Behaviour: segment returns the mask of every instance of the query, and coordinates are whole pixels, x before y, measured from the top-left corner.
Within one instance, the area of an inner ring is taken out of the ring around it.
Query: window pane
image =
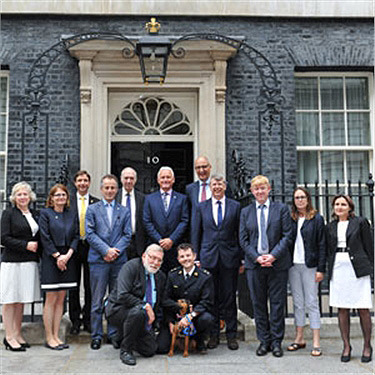
[[[4,112],[6,111],[6,107],[7,89],[7,77],[0,77],[0,112]]]
[[[347,78],[346,81],[347,109],[369,109],[368,85],[368,78]]]
[[[301,146],[303,145],[307,146],[308,145],[319,145],[319,118],[317,113],[296,113],[297,135],[297,145]]]
[[[317,78],[296,78],[295,100],[296,104],[296,109],[318,109],[318,89]]]
[[[322,113],[322,119],[323,145],[327,146],[340,145],[345,145],[345,134],[344,113]]]
[[[0,156],[0,190],[4,190],[5,188],[5,160],[4,156]]]
[[[362,182],[366,182],[368,179],[370,170],[369,167],[369,158],[367,152],[356,152],[350,151],[352,152],[347,152],[347,174],[348,178],[352,183],[356,183],[360,180]]]
[[[369,113],[348,113],[348,138],[349,145],[371,145],[370,128],[370,122]]]
[[[344,177],[343,162],[343,152],[339,151],[326,151],[321,153],[322,176],[323,182],[327,179],[329,183],[335,183],[337,179],[342,183]]]
[[[6,131],[6,116],[4,115],[0,115],[0,151],[5,151]]]
[[[298,158],[298,184],[311,183],[315,183],[318,179],[318,163],[317,152],[313,151],[307,152],[298,152],[297,156]]]
[[[322,109],[343,109],[343,78],[320,78],[321,98],[321,105]]]

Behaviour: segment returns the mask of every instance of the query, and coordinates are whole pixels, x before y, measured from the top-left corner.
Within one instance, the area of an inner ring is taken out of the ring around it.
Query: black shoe
[[[134,356],[132,351],[123,351],[122,353],[121,351],[120,358],[121,360],[124,364],[132,366],[136,365],[136,360],[135,356]]]
[[[207,354],[207,348],[203,340],[201,341],[197,341],[196,344],[196,349],[198,353],[203,354]]]
[[[219,345],[220,341],[218,336],[211,336],[207,344],[207,347],[210,349],[214,349]]]
[[[25,342],[26,343],[20,343],[21,347],[26,348],[24,349],[29,348],[31,347],[29,343]]]
[[[107,343],[112,345],[114,349],[118,349],[120,348],[120,344],[117,340],[116,337],[109,337],[108,335],[107,339]]]
[[[347,363],[348,362],[351,360],[351,355],[352,347],[350,346],[349,354],[347,355],[343,355],[342,353],[341,358],[341,362]]]
[[[78,335],[80,331],[80,323],[73,323],[73,324],[70,330],[70,334],[74,335]]]
[[[237,340],[234,338],[230,338],[232,339],[227,339],[227,345],[230,350],[238,350],[239,346]]]
[[[44,346],[49,349],[54,350],[63,350],[63,349],[60,345],[54,346],[49,345],[46,341],[44,345]]]
[[[91,349],[96,350],[100,349],[101,347],[101,339],[93,339],[91,342]]]
[[[372,357],[373,349],[371,346],[370,351],[370,352],[369,356],[362,355],[361,358],[361,362],[363,363],[367,363],[372,361]]]
[[[22,350],[22,352],[26,351],[26,348],[21,346],[19,347],[12,347],[6,339],[4,336],[3,342],[6,348],[6,350],[8,350],[16,352],[21,352]]]
[[[274,344],[272,350],[272,352],[273,356],[279,358],[283,356],[283,351],[280,344]]]
[[[62,349],[68,349],[69,347],[69,345],[65,343],[63,343],[59,345]]]
[[[257,349],[256,351],[256,355],[259,356],[264,356],[269,352],[271,351],[269,345],[265,344],[266,343],[261,343]]]

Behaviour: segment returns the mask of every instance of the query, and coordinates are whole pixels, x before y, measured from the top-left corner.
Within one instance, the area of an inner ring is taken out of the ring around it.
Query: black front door
[[[122,169],[129,166],[135,169],[138,176],[137,189],[145,193],[149,193],[158,189],[156,178],[157,173],[160,167],[165,166],[169,166],[174,170],[175,176],[175,180],[174,189],[179,192],[184,192],[187,184],[193,181],[194,176],[193,161],[193,142],[152,142],[148,143],[134,142],[111,142],[111,172],[120,179]]]

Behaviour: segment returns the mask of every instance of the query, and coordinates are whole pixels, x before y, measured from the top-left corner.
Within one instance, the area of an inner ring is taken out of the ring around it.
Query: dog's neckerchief
[[[190,319],[189,318],[187,313],[185,316],[189,323],[189,326],[185,327],[181,332],[183,332],[181,333],[187,336],[192,336],[196,334],[196,330],[194,325]]]

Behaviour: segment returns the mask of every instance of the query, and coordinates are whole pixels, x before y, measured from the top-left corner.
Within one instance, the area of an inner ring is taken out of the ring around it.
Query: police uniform
[[[168,302],[167,305],[172,306],[165,311],[165,320],[166,326],[175,321],[176,314],[181,310],[176,300],[181,299],[188,300],[193,307],[193,315],[197,314],[193,319],[193,323],[196,330],[194,337],[198,345],[202,342],[211,329],[214,319],[212,313],[214,297],[214,290],[212,276],[207,270],[195,267],[190,277],[186,280],[182,267],[178,267],[171,270],[168,275],[165,293],[165,298]],[[171,337],[168,329],[163,332],[163,337],[159,338],[159,345],[163,347],[165,352],[169,350]]]

